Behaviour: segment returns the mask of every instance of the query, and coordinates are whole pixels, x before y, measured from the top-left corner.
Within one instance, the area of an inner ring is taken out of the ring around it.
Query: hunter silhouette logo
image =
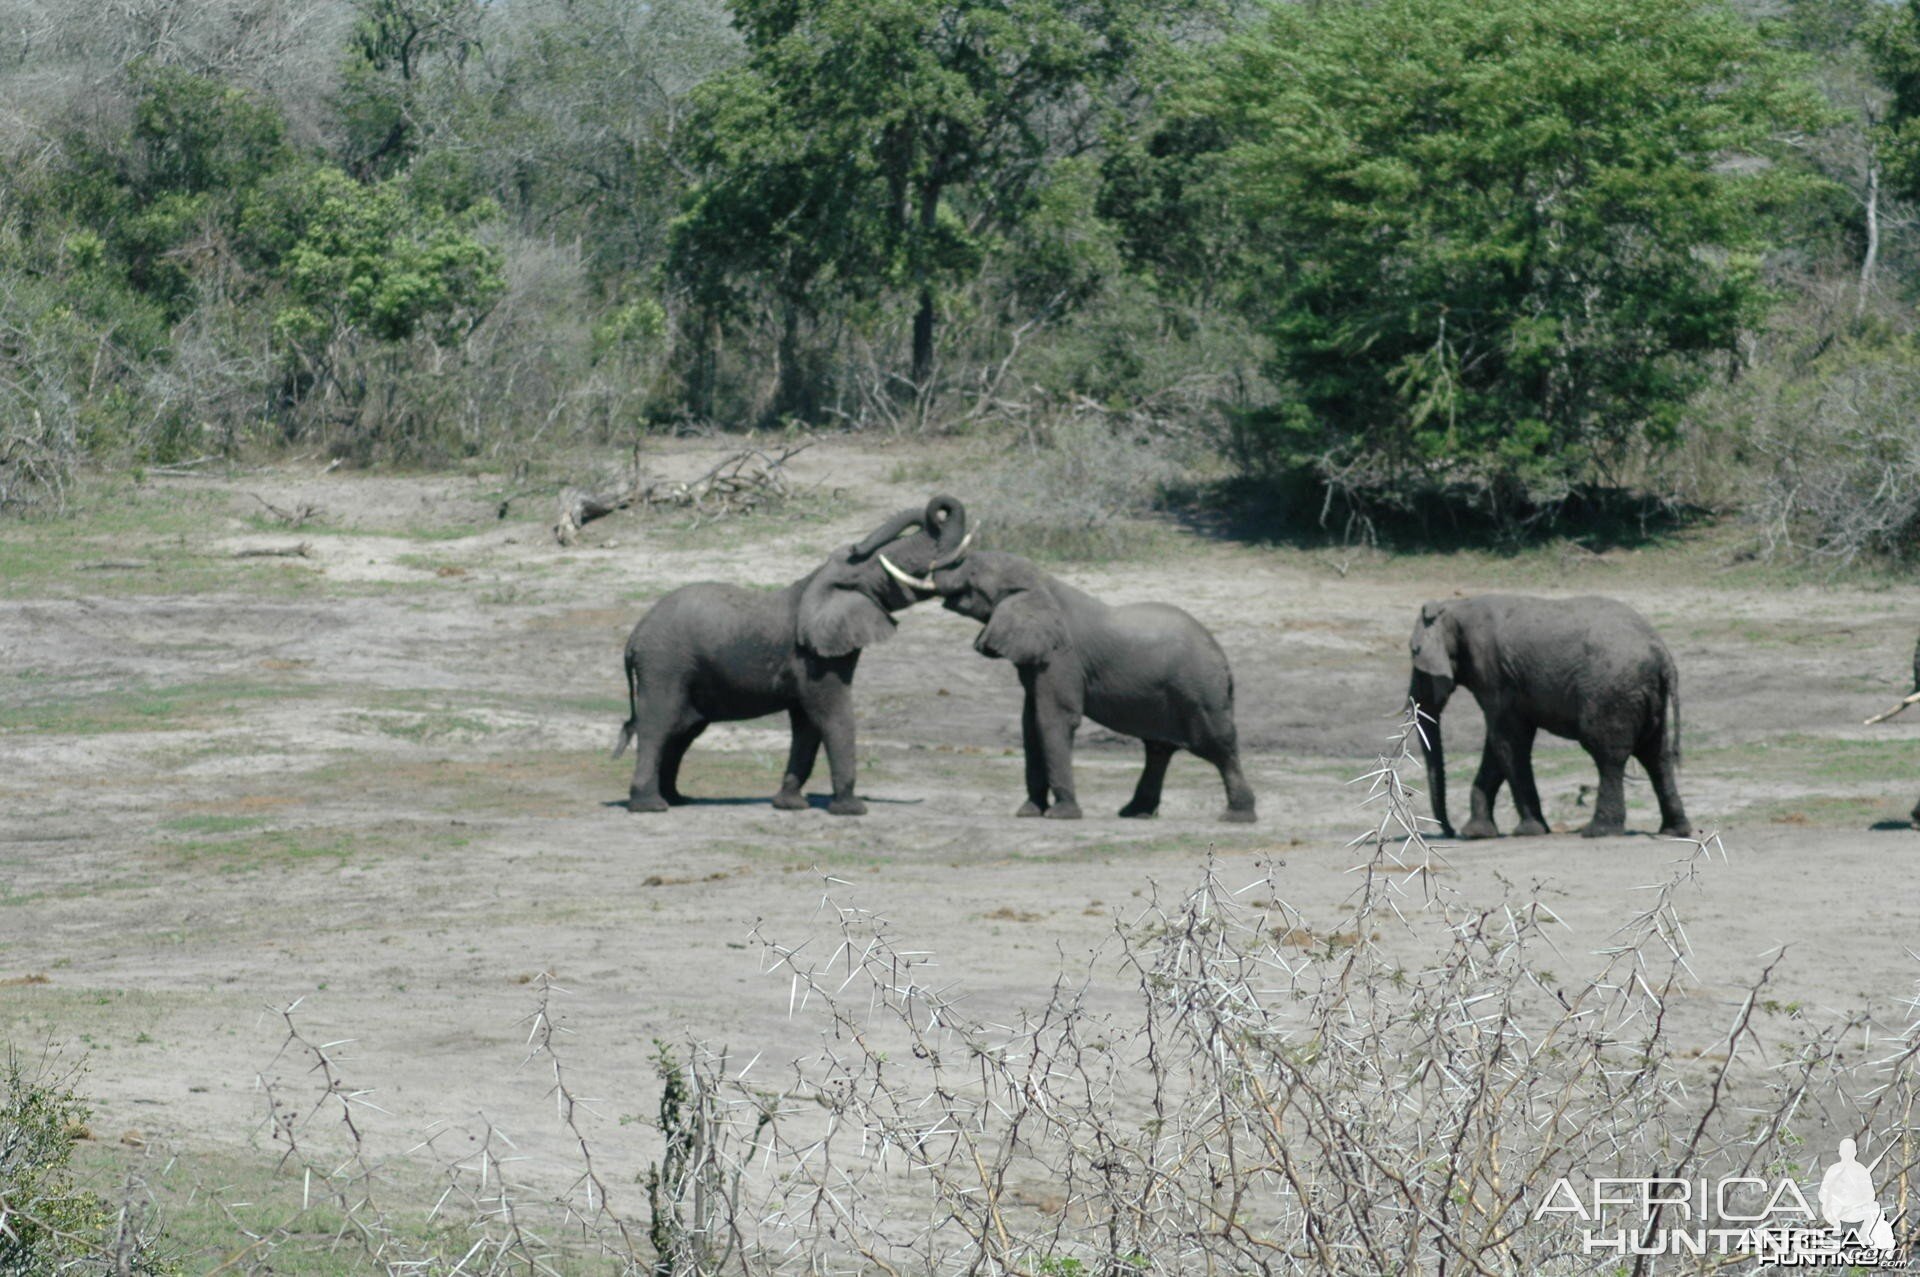
[[[1817,1190],[1818,1214],[1795,1179],[1734,1176],[1718,1179],[1600,1177],[1587,1182],[1582,1192],[1567,1177],[1556,1180],[1532,1212],[1536,1223],[1553,1215],[1580,1227],[1584,1253],[1742,1257],[1790,1267],[1888,1268],[1908,1266],[1894,1235],[1897,1220],[1880,1201],[1873,1176],[1881,1158],[1862,1164],[1854,1139],[1840,1140],[1837,1159],[1821,1174]]]
[[[1856,1142],[1848,1137],[1839,1144],[1839,1160],[1825,1171],[1818,1192],[1821,1214],[1830,1226],[1844,1232],[1851,1228],[1861,1245],[1880,1251],[1889,1251],[1895,1247],[1892,1225],[1878,1203],[1870,1169],[1858,1162]]]

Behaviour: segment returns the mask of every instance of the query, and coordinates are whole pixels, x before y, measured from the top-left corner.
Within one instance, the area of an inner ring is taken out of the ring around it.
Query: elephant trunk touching
[[[928,501],[922,525],[935,539],[935,552],[927,570],[929,575],[934,567],[950,566],[963,558],[973,534],[969,528],[965,507],[959,499],[948,495],[937,495]]]
[[[1409,694],[1416,713],[1416,736],[1420,740],[1425,763],[1432,813],[1443,835],[1452,836],[1453,830],[1448,817],[1446,803],[1445,756],[1440,717],[1451,691],[1450,681],[1443,683],[1429,675],[1415,672]]]
[[[854,547],[853,559],[865,559],[876,551],[902,536],[908,528],[922,525],[924,514],[920,509],[910,508],[897,513]]]

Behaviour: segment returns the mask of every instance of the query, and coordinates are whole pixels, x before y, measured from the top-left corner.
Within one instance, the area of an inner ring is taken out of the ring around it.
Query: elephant
[[[829,814],[864,815],[867,807],[855,794],[855,722],[850,689],[863,648],[889,639],[897,625],[890,614],[922,600],[923,595],[902,587],[874,556],[882,546],[891,546],[899,563],[923,572],[935,569],[949,556],[964,554],[968,541],[964,506],[952,496],[936,496],[924,508],[900,511],[859,543],[838,548],[814,572],[774,593],[710,581],[682,586],[659,600],[635,626],[624,650],[631,713],[614,746],[615,759],[633,742],[636,755],[628,805],[632,812],[657,812],[688,801],[677,788],[679,767],[692,744],[711,722],[753,719],[785,710],[791,725],[790,755],[773,807],[784,810],[806,809],[803,790],[824,741],[833,788]]]
[[[1227,792],[1226,821],[1249,822],[1255,818],[1255,798],[1240,769],[1233,709],[1234,685],[1226,656],[1209,631],[1183,610],[1156,602],[1110,606],[1044,572],[1026,558],[1001,552],[977,552],[952,560],[917,578],[898,571],[901,584],[940,596],[946,609],[986,623],[973,645],[980,654],[1013,662],[1024,690],[1022,722],[1027,798],[1016,815],[1075,820],[1081,816],[1072,769],[1073,738],[1082,717],[1143,741],[1147,760],[1131,801],[1118,812],[1124,818],[1156,815],[1167,769],[1174,751],[1185,748],[1218,768]],[[897,572],[885,554],[883,564]]]
[[[1468,839],[1497,836],[1492,807],[1502,783],[1510,784],[1520,820],[1514,832],[1525,837],[1549,832],[1533,776],[1531,753],[1537,730],[1578,741],[1599,767],[1599,785],[1594,816],[1581,832],[1588,837],[1621,834],[1625,828],[1624,776],[1627,759],[1638,758],[1650,778],[1660,805],[1662,836],[1685,837],[1692,832],[1676,783],[1680,756],[1680,702],[1676,667],[1670,652],[1646,619],[1624,603],[1598,596],[1561,599],[1491,594],[1423,604],[1411,637],[1412,673],[1409,696],[1417,712],[1434,820],[1452,837],[1446,804],[1444,747],[1438,719],[1456,684],[1472,691],[1485,716],[1486,740],[1481,765],[1472,786],[1470,819],[1459,834]]]

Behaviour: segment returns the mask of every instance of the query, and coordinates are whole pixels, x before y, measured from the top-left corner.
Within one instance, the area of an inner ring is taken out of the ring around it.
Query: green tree
[[[53,1277],[57,1274],[132,1274],[153,1277],[176,1270],[157,1253],[156,1240],[136,1221],[116,1235],[116,1212],[111,1204],[82,1185],[72,1165],[76,1145],[89,1115],[88,1105],[60,1080],[29,1075],[11,1053],[0,1070],[0,1221],[0,1272],[13,1277]]]
[[[402,172],[422,144],[421,95],[436,64],[460,72],[479,46],[478,29],[483,6],[479,0],[354,0],[355,20],[348,43],[337,107],[344,130],[344,157],[350,170],[366,179]]]
[[[704,173],[675,239],[679,272],[710,305],[725,306],[745,280],[768,284],[781,311],[783,373],[796,368],[798,334],[827,292],[857,303],[881,295],[903,297],[913,312],[909,381],[923,391],[932,377],[941,292],[976,275],[999,238],[1032,213],[1058,161],[1093,151],[1130,88],[1142,54],[1162,42],[1172,20],[1198,6],[1176,0],[738,0],[734,10],[749,51],[744,64],[706,86]],[[786,384],[781,397],[790,401],[801,388]]]
[[[1821,123],[1826,110],[1788,56],[1770,49],[1751,25],[1723,5],[1692,0],[1382,0],[1378,4],[1278,6],[1260,32],[1235,44],[1205,96],[1206,112],[1225,126],[1236,207],[1275,249],[1271,280],[1254,293],[1294,401],[1266,419],[1267,439],[1282,463],[1353,476],[1379,494],[1467,482],[1505,519],[1573,483],[1605,478],[1638,442],[1668,442],[1711,361],[1763,315],[1771,298],[1759,272],[1775,210],[1817,179],[1777,158],[1772,138]]]
[[[287,216],[298,230],[282,261],[289,303],[275,316],[274,333],[298,369],[291,397],[302,397],[316,389],[338,395],[356,414],[368,392],[366,359],[357,357],[368,342],[396,347],[419,336],[437,343],[455,343],[473,330],[505,287],[500,252],[474,238],[470,226],[493,211],[486,205],[457,217],[413,201],[402,181],[364,186],[337,169],[317,168],[290,193]]]

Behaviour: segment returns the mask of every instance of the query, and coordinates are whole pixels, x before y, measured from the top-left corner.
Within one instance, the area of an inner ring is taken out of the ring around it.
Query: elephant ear
[[[1060,608],[1048,598],[1031,590],[1020,590],[996,604],[988,622],[975,641],[975,649],[986,656],[1004,658],[1018,665],[1040,664],[1051,654],[1068,646],[1069,638]]]
[[[1429,602],[1423,605],[1421,614],[1410,640],[1414,669],[1434,677],[1451,679],[1454,674],[1452,662],[1443,631],[1445,604],[1437,602]]]
[[[799,645],[824,657],[837,657],[847,655],[890,638],[898,627],[887,611],[858,589],[835,581],[831,572],[822,571],[804,590],[799,606],[796,638]]]

